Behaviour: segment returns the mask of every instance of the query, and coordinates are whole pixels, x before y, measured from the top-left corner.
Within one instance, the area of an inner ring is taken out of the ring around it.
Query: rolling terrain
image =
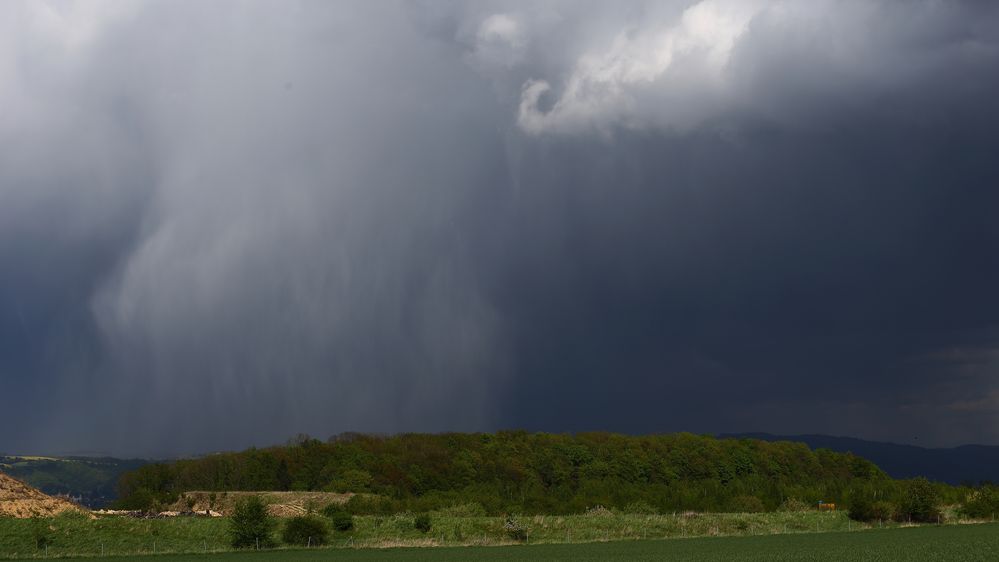
[[[80,504],[92,509],[107,507],[117,498],[117,483],[120,476],[125,472],[139,468],[149,461],[139,459],[120,459],[109,457],[77,457],[0,455],[0,471],[20,480],[49,495],[67,497]]]
[[[837,452],[854,454],[871,461],[893,478],[905,479],[922,476],[931,480],[957,485],[986,482],[999,483],[999,446],[967,445],[950,448],[927,448],[919,446],[870,441],[855,438],[820,435],[775,435],[767,433],[739,433],[735,434],[720,434],[719,437],[740,439],[749,438],[772,442],[786,441],[803,443],[814,449],[826,449]]]

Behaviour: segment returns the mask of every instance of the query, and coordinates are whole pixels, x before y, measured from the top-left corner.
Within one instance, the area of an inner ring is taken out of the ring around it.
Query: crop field
[[[982,561],[999,559],[999,526],[992,524],[876,529],[859,532],[840,532],[741,537],[707,537],[686,539],[622,541],[556,545],[552,544],[486,547],[458,547],[426,548],[281,550],[219,553],[213,557],[221,562],[318,562],[322,560],[365,561],[381,560],[401,562],[479,560],[503,562],[545,560],[574,562],[609,561],[681,560],[695,562],[732,561],[853,561],[876,562],[901,561]],[[167,555],[154,558],[158,562],[194,562],[198,555]],[[139,557],[125,557],[118,560],[139,560]]]

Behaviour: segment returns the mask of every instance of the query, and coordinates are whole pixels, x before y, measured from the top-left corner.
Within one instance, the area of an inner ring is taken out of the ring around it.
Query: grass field
[[[0,558],[39,558],[44,557],[213,552],[229,550],[227,538],[228,519],[184,517],[164,519],[137,519],[125,517],[106,517],[91,519],[78,514],[47,519],[0,519]],[[842,512],[825,513],[813,512],[741,513],[650,515],[625,514],[546,516],[523,517],[517,520],[528,529],[529,544],[550,544],[705,536],[742,536],[826,532],[856,530],[864,526],[849,521]],[[487,546],[514,544],[503,529],[505,518],[432,515],[432,530],[426,534],[416,529],[412,513],[388,516],[360,516],[355,518],[356,528],[350,532],[338,532],[331,535],[331,546],[374,547],[399,546]]]
[[[382,560],[404,562],[478,560],[503,562],[542,560],[581,562],[594,561],[636,561],[671,560],[697,562],[722,561],[859,561],[872,562],[905,561],[919,562],[999,560],[999,524],[882,529],[874,529],[861,532],[837,532],[744,537],[719,537],[665,540],[645,540],[556,545],[552,544],[491,547],[454,547],[432,548],[275,550],[259,552],[221,553],[212,557],[220,562],[317,562],[321,560],[366,561]],[[155,562],[194,562],[198,555],[165,555],[155,557]],[[140,559],[133,557],[118,560]]]

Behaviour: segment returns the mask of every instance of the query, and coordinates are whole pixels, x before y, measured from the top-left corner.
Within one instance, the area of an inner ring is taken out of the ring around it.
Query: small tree
[[[925,478],[917,478],[908,482],[904,489],[904,494],[897,513],[898,519],[906,519],[917,522],[936,522],[940,520],[941,513],[938,507],[939,497],[937,489]]]
[[[352,530],[354,526],[353,517],[350,513],[341,509],[336,504],[331,504],[322,510],[323,515],[329,518],[335,530],[344,532]]]
[[[282,458],[277,468],[276,477],[278,488],[283,491],[291,490],[292,480],[289,467],[286,459]]]
[[[761,500],[757,497],[748,495],[740,495],[733,498],[729,503],[729,507],[733,512],[740,513],[755,513],[765,511],[765,507]]]
[[[328,524],[322,519],[314,516],[307,515],[289,518],[284,527],[282,534],[282,541],[288,545],[316,546],[324,544],[328,538],[329,530]]]
[[[961,513],[966,516],[974,518],[985,519],[992,517],[999,511],[999,489],[991,485],[986,485],[971,493],[965,502],[961,509]]]
[[[153,511],[158,503],[156,495],[152,491],[147,488],[138,488],[126,497],[121,499],[116,502],[117,509],[143,511]]]
[[[528,537],[528,529],[513,517],[507,517],[504,524],[504,530],[511,539],[518,541],[526,541]]]
[[[229,531],[232,547],[237,548],[250,548],[255,547],[266,548],[274,546],[272,535],[275,525],[273,518],[269,516],[266,505],[258,496],[250,496],[237,502],[230,520]]]

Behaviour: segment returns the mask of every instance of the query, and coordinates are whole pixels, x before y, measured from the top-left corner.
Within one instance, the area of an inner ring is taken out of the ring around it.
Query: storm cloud
[[[273,443],[299,432],[489,430],[508,426],[545,430],[822,432],[921,443],[999,442],[999,190],[999,72],[999,8],[980,2],[764,2],[706,0],[678,2],[355,2],[13,2],[0,5],[0,383],[0,451],[108,450],[120,454],[178,454]]]

